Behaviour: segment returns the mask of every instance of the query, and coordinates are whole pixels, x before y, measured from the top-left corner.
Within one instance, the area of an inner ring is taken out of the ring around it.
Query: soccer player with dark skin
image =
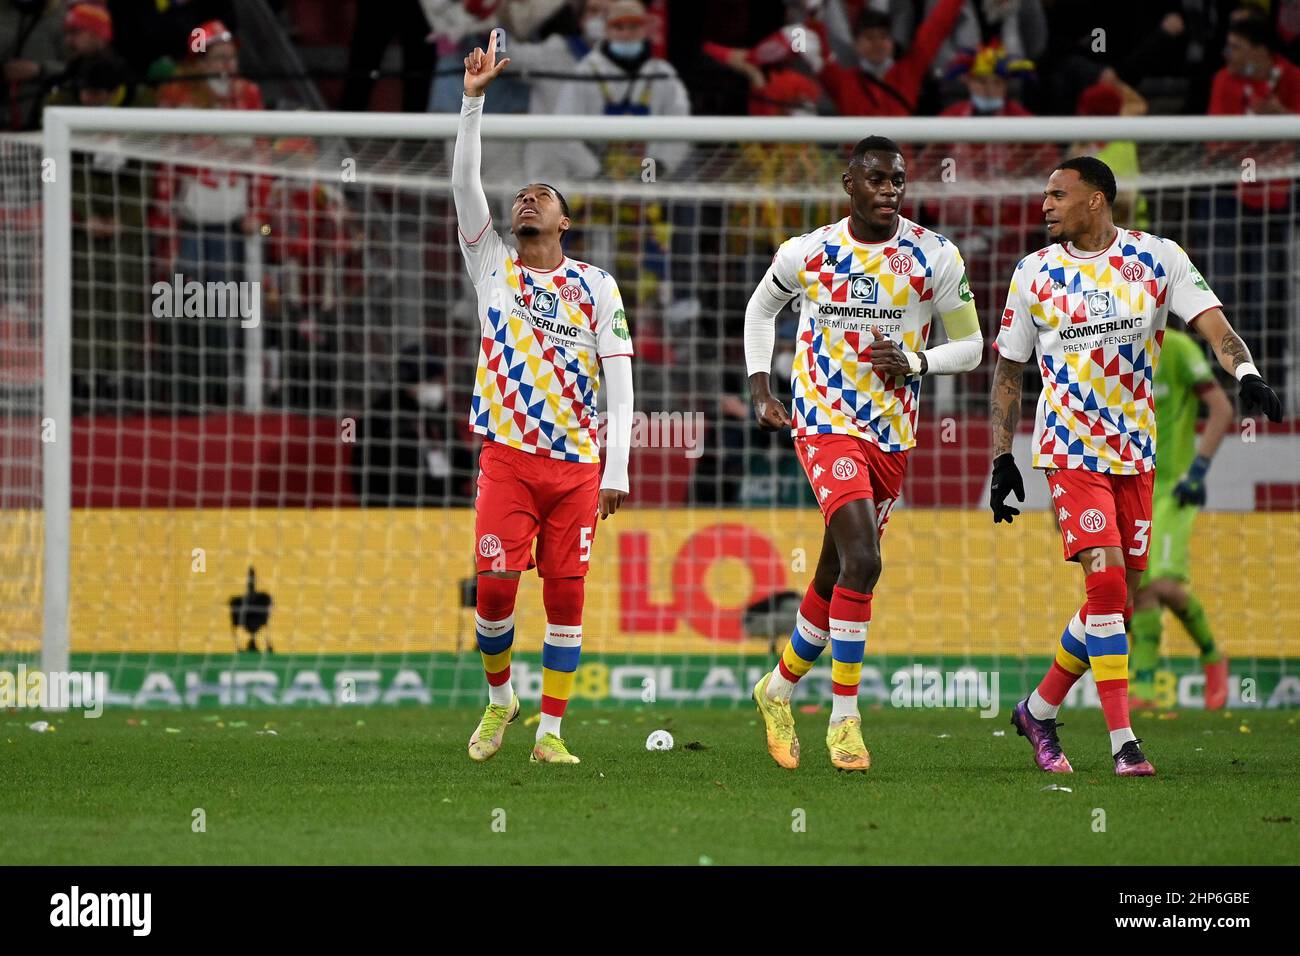
[[[547,620],[543,646],[541,713],[530,760],[558,764],[578,764],[561,735],[561,724],[572,690],[581,650],[585,582],[599,521],[616,513],[629,494],[628,463],[633,406],[632,343],[620,292],[609,272],[566,256],[561,241],[571,224],[567,202],[555,188],[543,183],[526,184],[512,199],[509,238],[497,235],[480,177],[480,125],[487,88],[511,61],[496,58],[496,30],[485,50],[476,47],[464,60],[464,93],[451,175],[461,253],[474,286],[481,329],[477,372],[470,414],[471,429],[486,437],[480,453],[475,515],[477,585],[476,632],[490,700],[468,743],[468,756],[481,763],[500,751],[506,728],[521,712],[510,669],[515,630],[515,604],[522,570],[537,568]],[[602,377],[608,390],[608,440],[602,450],[598,444],[598,387]]]
[[[1033,693],[1014,707],[1012,724],[1032,743],[1036,765],[1047,772],[1072,772],[1057,735],[1056,713],[1074,681],[1092,667],[1108,726],[1117,776],[1149,776],[1155,773],[1129,726],[1127,690],[1128,649],[1124,626],[1147,561],[1155,455],[1153,375],[1168,310],[1180,315],[1211,346],[1222,368],[1239,380],[1242,406],[1258,405],[1272,420],[1281,420],[1281,401],[1256,371],[1246,345],[1230,325],[1209,286],[1176,243],[1140,232],[1119,230],[1111,218],[1116,184],[1109,168],[1091,156],[1064,161],[1048,178],[1042,208],[1051,246],[1025,257],[1015,270],[995,349],[998,353],[991,396],[993,459],[990,501],[995,523],[1012,520],[1020,511],[1006,502],[1010,493],[1024,501],[1023,480],[1011,450],[1020,417],[1023,378],[1036,348],[1044,384],[1034,442],[1034,466],[1045,470],[1067,559],[1080,563],[1088,599],[1063,632],[1054,664]],[[1118,404],[1104,393],[1120,390]]]
[[[815,578],[819,590],[829,594],[836,584],[869,594],[880,577],[882,566],[874,506],[871,499],[860,499],[846,503],[834,513],[825,532]],[[899,211],[906,191],[906,170],[902,155],[868,151],[862,163],[851,165],[842,175],[841,182],[850,202],[850,223],[855,234],[872,243],[886,241],[897,232]],[[771,393],[769,372],[759,372],[750,376],[751,394],[759,426],[767,432],[791,428],[789,411]],[[878,335],[869,358],[880,373],[891,377],[909,374],[909,364],[898,344]],[[925,356],[921,354],[922,374],[927,370]]]
[[[927,374],[956,374],[976,368],[983,354],[978,320],[960,252],[949,240],[899,215],[908,182],[905,162],[896,143],[878,136],[858,142],[840,181],[849,201],[848,217],[782,243],[746,309],[746,358],[755,416],[763,430],[788,429],[826,522],[819,562],[780,660],[754,687],[754,699],[764,723],[769,754],[784,769],[799,766],[799,745],[789,704],[793,690],[828,645],[831,649],[832,708],[826,743],[834,768],[860,772],[870,767],[857,700],[874,590],[883,569],[879,540],[900,493],[908,454],[915,443],[921,377]],[[793,416],[770,391],[775,316],[793,300],[801,316],[792,378]],[[949,341],[926,350],[926,337],[935,319],[942,320]]]

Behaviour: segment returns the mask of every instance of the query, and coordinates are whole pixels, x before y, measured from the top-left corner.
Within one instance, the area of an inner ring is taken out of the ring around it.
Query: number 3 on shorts
[[[593,527],[582,527],[580,530],[580,562],[589,563],[592,544]]]
[[[1149,546],[1149,533],[1151,522],[1147,520],[1135,519],[1134,524],[1134,538],[1135,546],[1129,549],[1128,553],[1133,556],[1141,556],[1147,553]]]

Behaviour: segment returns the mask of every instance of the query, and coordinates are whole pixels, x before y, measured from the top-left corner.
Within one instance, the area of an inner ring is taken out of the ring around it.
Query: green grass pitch
[[[1300,859],[1300,717],[1283,712],[1177,713],[1175,717],[1137,716],[1135,727],[1160,775],[1152,779],[1115,779],[1100,712],[1064,713],[1063,742],[1077,772],[1051,777],[1032,766],[1028,745],[1010,728],[1005,710],[994,720],[963,710],[866,710],[864,726],[874,765],[867,774],[845,775],[830,769],[824,745],[826,711],[796,714],[804,753],[800,770],[784,772],[769,761],[754,711],[670,710],[651,706],[640,710],[574,710],[565,720],[566,739],[584,761],[577,767],[532,766],[527,759],[534,728],[513,724],[501,753],[483,766],[469,762],[464,747],[479,711],[405,709],[107,713],[98,720],[62,715],[54,732],[31,732],[32,711],[0,713],[0,746],[4,747],[4,798],[0,803],[0,857],[10,864],[1056,864],[1281,864]],[[671,730],[678,746],[670,752],[646,752],[644,740],[657,727]],[[204,810],[207,832],[192,832],[197,808]]]

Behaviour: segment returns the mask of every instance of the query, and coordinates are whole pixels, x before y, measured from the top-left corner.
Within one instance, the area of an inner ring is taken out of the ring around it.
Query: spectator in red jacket
[[[930,12],[917,31],[910,49],[896,59],[897,49],[891,30],[891,21],[888,15],[869,9],[860,14],[855,32],[855,47],[859,60],[851,68],[828,59],[821,72],[821,79],[841,115],[890,116],[909,116],[915,114],[922,85],[937,53],[957,22],[964,0],[941,0]]]
[[[1212,115],[1289,114],[1300,112],[1300,68],[1273,51],[1274,36],[1267,22],[1255,15],[1235,19],[1229,29],[1224,53],[1225,65],[1214,77],[1208,113]]]
[[[1274,35],[1267,21],[1255,15],[1234,18],[1229,30],[1224,51],[1225,65],[1214,77],[1208,113],[1212,115],[1291,114],[1300,113],[1300,68],[1273,52]],[[1241,184],[1240,199],[1250,209],[1284,210],[1290,201],[1290,188],[1287,179],[1263,179],[1259,182]],[[1258,150],[1254,157],[1259,168],[1289,163],[1295,156],[1294,145],[1278,143]],[[1238,144],[1224,144],[1211,148],[1212,153],[1234,150]]]

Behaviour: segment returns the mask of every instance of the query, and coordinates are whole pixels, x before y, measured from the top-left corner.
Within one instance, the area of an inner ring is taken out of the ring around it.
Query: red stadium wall
[[[197,418],[146,417],[81,419],[73,421],[73,507],[163,508],[264,507],[308,508],[356,506],[349,476],[351,445],[340,440],[338,420],[281,413],[235,414]],[[986,420],[971,420],[942,422],[930,420],[922,428],[934,438],[911,452],[904,494],[908,507],[983,507],[991,433]],[[636,504],[650,507],[685,503],[695,463],[673,448],[641,448],[633,452],[631,472]],[[1270,481],[1254,484],[1254,511],[1300,510],[1300,483]],[[1260,436],[1300,435],[1300,422],[1260,428]],[[3,460],[16,472],[20,461],[40,451],[31,446],[20,456],[13,446]],[[4,483],[15,488],[26,486],[16,473]],[[37,503],[12,500],[5,507],[32,507]]]

